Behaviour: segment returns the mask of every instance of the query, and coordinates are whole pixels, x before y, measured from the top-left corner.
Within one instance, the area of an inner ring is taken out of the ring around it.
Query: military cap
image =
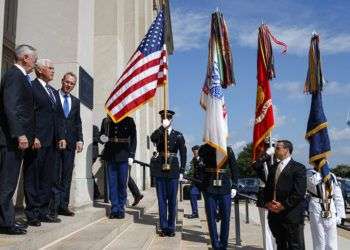
[[[175,113],[175,112],[171,110],[167,110],[167,118],[169,119],[173,118],[172,117]],[[165,110],[160,110],[162,111],[159,111],[160,116],[164,119],[165,115]]]
[[[197,150],[199,150],[200,146],[198,145],[196,145],[192,147],[192,151]]]

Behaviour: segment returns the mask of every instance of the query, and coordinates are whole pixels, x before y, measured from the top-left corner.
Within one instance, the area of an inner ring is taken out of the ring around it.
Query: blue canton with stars
[[[138,50],[146,56],[147,56],[152,53],[158,51],[162,49],[164,42],[164,16],[163,11],[160,11],[151,26],[148,32],[142,41],[138,48]]]

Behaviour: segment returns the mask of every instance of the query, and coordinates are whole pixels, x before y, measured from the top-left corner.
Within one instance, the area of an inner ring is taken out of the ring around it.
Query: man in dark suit
[[[171,125],[173,116],[176,112],[169,110],[161,110],[159,113],[161,117],[162,125],[151,134],[151,141],[155,144],[158,153],[158,157],[152,160],[151,175],[155,178],[159,212],[159,217],[160,229],[159,236],[162,237],[166,236],[175,237],[176,202],[178,187],[178,182],[182,180],[182,176],[184,172],[186,163],[187,151],[184,137],[181,132],[174,130]],[[165,133],[167,136],[167,162],[165,155]],[[180,156],[180,161],[177,156],[178,152]]]
[[[203,144],[199,150],[199,156],[202,160],[204,165],[202,169],[202,183],[200,188],[204,195],[205,209],[207,217],[207,221],[212,247],[216,250],[222,250],[227,249],[230,224],[231,204],[231,198],[233,198],[236,193],[235,187],[238,179],[238,169],[234,153],[231,147],[227,147],[227,159],[222,168],[217,171],[216,153],[216,149],[208,144]],[[218,213],[220,215],[221,223],[220,234],[218,234],[216,221]]]
[[[102,155],[102,159],[107,162],[107,166],[109,193],[109,198],[111,202],[111,212],[109,216],[110,219],[121,219],[125,218],[125,208],[127,196],[127,184],[129,168],[128,166],[132,165],[135,154],[137,143],[136,130],[136,126],[132,117],[126,117],[115,124],[108,115],[102,122],[101,129],[101,140],[106,143]]]
[[[12,198],[15,191],[19,176],[21,164],[28,148],[33,146],[35,132],[34,105],[30,79],[28,74],[32,72],[37,59],[36,49],[28,45],[20,45],[15,49],[16,55],[15,54],[16,63],[7,71],[2,79],[0,89],[0,181],[0,233],[11,234],[26,234],[25,226],[15,223],[15,213]]]
[[[275,155],[278,160],[272,166],[268,162],[269,168],[269,172],[264,193],[265,205],[269,211],[268,216],[269,225],[276,242],[278,250],[301,249],[305,249],[304,242],[303,226],[304,198],[306,191],[306,169],[304,165],[293,160],[291,157],[293,150],[293,146],[291,142],[287,140],[279,140],[276,145]],[[263,165],[264,160],[258,160]],[[263,157],[266,160],[271,158],[269,157]]]
[[[35,70],[37,77],[32,83],[32,90],[34,99],[35,127],[35,137],[33,147],[26,155],[24,162],[24,189],[26,205],[25,213],[27,218],[28,224],[32,226],[40,226],[41,222],[56,223],[61,221],[55,215],[51,215],[49,209],[49,204],[51,197],[54,181],[55,163],[54,165],[55,157],[56,143],[59,139],[56,131],[58,127],[57,120],[58,101],[55,96],[56,90],[48,84],[53,80],[54,74],[54,68],[52,62],[47,59],[38,59]]]
[[[80,153],[83,149],[83,142],[82,125],[80,113],[80,103],[79,99],[72,95],[71,92],[74,88],[76,84],[77,78],[75,74],[70,71],[63,76],[61,83],[62,83],[61,89],[56,94],[56,98],[59,103],[58,113],[59,129],[58,133],[63,135],[61,139],[58,143],[59,150],[57,154],[58,174],[54,191],[55,195],[53,201],[55,209],[60,215],[69,216],[74,216],[74,213],[68,208],[70,197],[70,190],[73,170],[74,166],[75,152]]]

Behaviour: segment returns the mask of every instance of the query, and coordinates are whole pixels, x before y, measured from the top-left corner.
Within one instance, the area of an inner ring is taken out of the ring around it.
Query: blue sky
[[[323,70],[327,83],[324,90],[324,108],[329,124],[329,131],[332,148],[332,155],[329,159],[332,166],[343,163],[350,164],[350,128],[346,124],[347,115],[350,111],[350,81],[349,77],[350,65],[350,19],[349,15],[350,1],[306,0],[280,1],[266,0],[262,1],[256,0],[174,0],[170,1],[175,51],[169,60],[169,84],[170,106],[177,113],[174,120],[174,128],[184,133],[189,147],[202,142],[204,122],[204,113],[199,106],[199,97],[206,71],[207,61],[207,49],[211,13],[218,7],[224,14],[229,30],[234,63],[234,69],[237,85],[228,89],[225,93],[225,98],[229,113],[229,144],[233,145],[234,150],[237,154],[246,143],[252,141],[252,122],[254,118],[256,91],[256,66],[257,30],[262,21],[268,24],[273,34],[281,40],[287,43],[289,49],[286,55],[281,55],[279,47],[274,47],[275,65],[277,77],[271,81],[273,102],[275,107],[275,118],[276,126],[273,132],[273,137],[290,139],[294,143],[295,149],[294,158],[306,164],[308,160],[308,144],[304,138],[309,110],[311,97],[302,93],[307,70],[307,56],[311,33],[316,30],[320,35],[320,44],[323,66]]]

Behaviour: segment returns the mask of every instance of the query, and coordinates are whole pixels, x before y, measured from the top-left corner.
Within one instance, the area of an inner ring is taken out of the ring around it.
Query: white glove
[[[103,133],[100,137],[101,142],[105,143],[108,142],[108,136],[104,135]]]
[[[342,218],[340,217],[336,217],[336,221],[337,225],[340,225],[342,221]]]
[[[134,160],[132,159],[134,158],[128,158],[128,165],[131,166],[132,166]]]
[[[237,190],[235,189],[231,189],[231,199],[232,199],[236,196],[237,192]]]
[[[183,180],[183,174],[180,173],[179,176],[179,182],[182,182]]]
[[[271,156],[275,154],[275,148],[274,147],[269,147],[266,151],[266,155],[267,153],[270,157]]]
[[[168,128],[170,125],[170,120],[166,119],[164,119],[163,121],[162,119],[162,124],[163,128]]]

